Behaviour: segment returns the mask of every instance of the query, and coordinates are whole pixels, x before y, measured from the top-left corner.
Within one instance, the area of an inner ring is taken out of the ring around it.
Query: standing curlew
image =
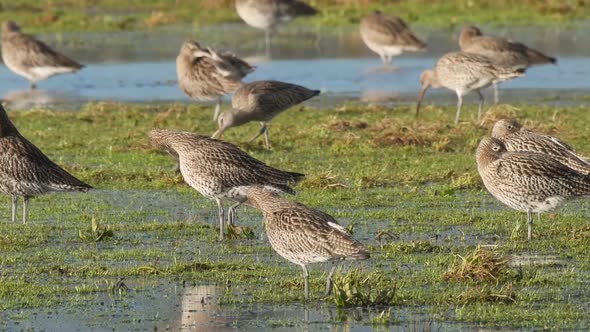
[[[306,265],[314,263],[331,262],[335,263],[342,260],[362,260],[370,258],[370,253],[365,246],[351,237],[343,227],[339,225],[335,219],[326,213],[310,208],[298,203],[289,201],[259,186],[252,186],[247,193],[247,203],[261,210],[264,216],[264,222],[267,236],[272,247],[278,254],[287,260],[303,268],[305,300],[309,300],[309,291],[308,282],[309,276]],[[333,264],[332,268],[328,276],[326,286],[326,295],[331,294],[332,284],[332,277],[337,264]]]
[[[196,41],[188,40],[183,43],[176,61],[177,76],[180,88],[186,95],[196,100],[204,101],[217,99],[214,115],[214,120],[216,120],[220,112],[221,106],[221,98],[226,94],[234,91],[241,86],[241,79],[256,69],[256,67],[250,65],[233,54],[229,52],[222,52],[216,51],[210,48],[202,48]]]
[[[533,212],[540,213],[554,209],[567,199],[579,196],[590,195],[590,177],[566,166],[551,156],[544,154],[532,152],[508,152],[501,140],[491,137],[485,137],[479,144],[476,154],[478,171],[488,191],[496,198],[511,208],[523,212],[527,212],[528,230],[528,239],[532,239]]]
[[[249,25],[256,28],[265,30],[265,39],[266,51],[267,57],[270,53],[270,41],[271,35],[275,30],[278,25],[287,23],[299,16],[311,16],[316,15],[318,11],[301,0],[236,0],[236,10],[241,19]]]
[[[546,154],[551,156],[561,163],[583,174],[590,174],[590,163],[586,159],[579,155],[566,143],[554,137],[541,133],[534,132],[524,128],[516,120],[508,119],[500,119],[494,125],[492,131],[492,136],[501,140],[506,147],[507,151],[534,152]]]
[[[86,192],[93,187],[79,180],[53,162],[34,145],[21,135],[9,119],[4,109],[0,104],[0,192],[12,195],[12,222],[16,222],[18,196],[23,196],[23,223],[26,223],[27,218],[28,202],[31,197],[54,191],[79,191]]]
[[[509,66],[495,63],[486,56],[463,52],[452,52],[444,55],[438,60],[434,69],[426,70],[420,75],[421,91],[418,100],[416,110],[416,116],[418,116],[421,104],[426,92],[429,87],[438,88],[444,87],[455,92],[458,98],[457,111],[455,119],[455,125],[459,122],[460,113],[462,104],[462,97],[466,94],[472,91],[476,91],[479,96],[478,121],[480,120],[483,108],[484,99],[480,89],[495,83],[523,76],[526,68],[523,66]]]
[[[220,231],[220,240],[223,240],[224,211],[222,203],[223,198],[238,202],[228,209],[229,224],[233,224],[237,207],[246,200],[246,190],[252,185],[261,185],[273,191],[292,194],[296,193],[289,185],[299,181],[305,176],[302,174],[282,171],[271,167],[252,157],[234,145],[204,136],[186,132],[161,129],[153,129],[150,134],[150,145],[162,149],[178,157],[181,173],[184,181],[208,199],[215,200],[218,207]]]
[[[511,66],[525,66],[527,68],[533,65],[548,64],[556,64],[557,60],[555,58],[548,56],[537,50],[528,47],[521,43],[503,38],[492,36],[484,36],[478,27],[472,26],[467,26],[461,31],[459,39],[459,44],[462,51],[484,55],[489,57],[495,61]],[[493,83],[494,93],[494,102],[498,104],[498,88],[497,83]]]
[[[3,61],[8,68],[15,73],[26,78],[30,81],[30,89],[36,88],[36,82],[50,77],[57,74],[75,72],[81,69],[83,66],[75,61],[57,52],[42,42],[29,35],[22,33],[19,26],[14,21],[4,21],[2,24],[2,57]]]
[[[320,94],[320,90],[311,90],[298,85],[276,81],[259,81],[245,84],[236,91],[232,99],[232,110],[224,112],[218,117],[218,130],[213,134],[212,138],[218,138],[229,128],[239,126],[251,121],[260,121],[261,125],[261,130],[249,141],[251,142],[264,133],[266,148],[270,147],[268,135],[268,124],[274,117],[293,106]]]
[[[360,28],[361,37],[366,46],[374,52],[378,54],[385,65],[390,65],[393,56],[399,55],[404,51],[421,51],[426,49],[426,44],[416,36],[402,19],[396,16],[388,16],[379,11],[373,13],[368,15],[361,21]]]

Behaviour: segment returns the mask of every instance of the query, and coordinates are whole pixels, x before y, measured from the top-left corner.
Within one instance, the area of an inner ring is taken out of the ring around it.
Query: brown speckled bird
[[[557,138],[542,133],[534,132],[525,128],[515,120],[511,119],[500,119],[494,125],[492,131],[492,136],[501,140],[509,151],[519,151],[543,153],[551,156],[563,164],[575,170],[584,174],[590,174],[590,163],[584,158],[576,153],[571,146]]]
[[[296,192],[289,186],[303,179],[303,174],[282,171],[269,166],[249,155],[232,144],[188,132],[177,131],[162,129],[153,129],[150,134],[150,142],[152,146],[168,152],[179,159],[180,171],[185,182],[208,199],[215,200],[218,207],[220,231],[219,238],[223,239],[224,212],[222,200],[227,199],[237,202],[228,209],[229,224],[233,224],[237,207],[246,200],[246,190],[253,185],[261,185],[274,192],[294,194]]]
[[[480,29],[474,26],[467,26],[461,31],[459,39],[459,44],[462,51],[484,55],[489,57],[495,61],[507,65],[518,66],[523,65],[528,68],[533,65],[548,64],[556,64],[557,60],[555,58],[548,56],[537,50],[528,47],[522,43],[499,37],[483,35]],[[493,84],[495,104],[499,102],[497,82]]]
[[[14,21],[5,21],[2,25],[2,57],[3,61],[8,68],[15,73],[26,78],[30,81],[30,88],[35,89],[37,81],[44,80],[56,74],[74,72],[80,70],[83,66],[75,61],[57,52],[42,42],[29,35],[22,33],[19,26]]]
[[[391,65],[392,57],[400,54],[405,51],[413,51],[411,52],[421,51],[426,49],[426,44],[413,33],[402,19],[396,16],[388,16],[379,11],[376,11],[364,17],[360,25],[360,33],[363,41],[369,49],[378,54],[385,65]]]
[[[270,42],[271,34],[275,31],[277,26],[287,23],[300,16],[311,16],[316,15],[318,11],[303,1],[299,0],[235,0],[236,10],[241,19],[249,25],[256,28],[265,30],[266,54],[270,55]]]
[[[479,90],[495,83],[523,76],[526,68],[525,66],[509,66],[495,63],[491,58],[481,55],[463,52],[452,52],[444,55],[438,60],[434,69],[424,71],[420,76],[421,90],[418,99],[416,110],[416,116],[418,116],[421,103],[429,87],[436,88],[444,87],[455,92],[458,98],[457,111],[455,119],[455,125],[459,122],[463,96],[472,91],[476,91],[479,96],[478,119],[480,119],[483,109],[484,98]]]
[[[221,99],[225,94],[232,93],[242,85],[241,79],[251,72],[256,68],[229,52],[223,52],[214,50],[210,48],[202,48],[196,41],[186,40],[183,44],[177,57],[176,64],[178,82],[181,89],[186,95],[196,100],[203,101],[207,101],[217,99],[214,115],[214,120],[216,120],[220,112],[221,106]]]
[[[4,109],[0,104],[0,192],[12,195],[12,222],[16,221],[18,195],[23,197],[23,224],[27,221],[28,203],[31,197],[56,191],[77,191],[86,192],[93,187],[79,180],[53,162],[34,145],[21,135],[9,119]]]
[[[528,239],[532,239],[533,212],[540,213],[554,209],[566,200],[573,197],[590,195],[590,177],[566,166],[549,155],[531,152],[508,152],[503,142],[493,137],[485,137],[479,144],[476,154],[478,171],[488,191],[496,198],[511,208],[523,212],[527,212],[528,230]]]
[[[264,133],[266,148],[270,147],[268,135],[268,123],[277,115],[295,105],[305,101],[319,94],[320,90],[311,90],[299,85],[276,81],[259,81],[245,84],[236,91],[232,98],[232,110],[224,112],[218,117],[218,130],[213,134],[212,138],[218,138],[229,128],[241,125],[251,121],[260,121],[261,125],[261,130],[249,141],[251,142]]]
[[[326,213],[307,207],[301,204],[284,199],[260,186],[252,186],[247,193],[247,204],[251,205],[260,210],[264,216],[264,222],[267,236],[272,247],[278,254],[287,260],[302,267],[303,271],[305,300],[309,300],[309,290],[308,283],[309,275],[307,269],[307,264],[330,262],[335,263],[342,260],[362,260],[370,258],[370,254],[367,248],[361,243],[353,239],[335,219]],[[330,294],[332,287],[332,277],[337,264],[333,264],[332,268],[328,276],[326,286],[326,295]]]

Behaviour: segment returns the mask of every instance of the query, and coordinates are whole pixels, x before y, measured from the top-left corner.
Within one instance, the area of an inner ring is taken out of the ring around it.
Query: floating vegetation
[[[114,234],[109,225],[101,225],[93,215],[90,230],[79,230],[79,238],[85,241],[98,242],[107,238],[113,237]]]
[[[251,227],[245,227],[237,226],[232,224],[228,224],[226,228],[226,232],[225,236],[226,236],[228,240],[247,239],[255,239],[256,237],[255,233]]]
[[[335,278],[333,288],[333,300],[337,307],[365,306],[385,306],[393,304],[397,287],[396,283],[381,271],[368,272],[367,270],[354,270],[344,275]]]

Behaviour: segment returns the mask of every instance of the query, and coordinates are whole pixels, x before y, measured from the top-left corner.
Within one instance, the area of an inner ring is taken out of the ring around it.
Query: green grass
[[[29,30],[35,32],[62,31],[105,31],[142,29],[175,24],[193,24],[198,26],[226,22],[239,22],[232,0],[175,1],[161,0],[142,0],[124,1],[102,0],[93,1],[75,0],[42,1],[33,0],[3,1],[0,19],[13,19],[23,24]],[[402,17],[412,24],[434,27],[452,27],[459,24],[471,23],[499,25],[570,25],[590,18],[590,6],[587,2],[575,0],[560,1],[556,0],[537,1],[531,0],[522,1],[466,0],[435,1],[429,0],[412,1],[408,0],[394,1],[384,0],[310,0],[309,3],[317,7],[322,14],[314,18],[298,22],[335,26],[356,25],[365,14],[377,9]]]
[[[356,305],[369,306],[369,314],[360,316],[363,324],[386,325],[400,324],[400,318],[389,314],[397,309],[424,310],[434,319],[480,326],[540,329],[588,329],[588,287],[590,226],[587,221],[590,202],[571,202],[558,212],[543,215],[543,221],[535,226],[534,240],[527,242],[524,215],[505,208],[486,193],[476,172],[474,150],[495,119],[505,116],[529,119],[524,125],[559,136],[584,154],[590,155],[588,124],[590,120],[590,108],[583,105],[572,107],[502,105],[489,109],[482,127],[476,125],[474,106],[466,105],[460,126],[451,125],[455,107],[426,106],[419,120],[415,121],[412,108],[347,105],[325,110],[297,107],[279,116],[269,127],[273,149],[267,152],[262,143],[242,144],[259,129],[256,122],[229,130],[224,137],[257,158],[279,168],[305,173],[307,177],[298,187],[298,201],[329,212],[354,231],[354,237],[369,245],[372,255],[371,261],[350,264],[336,276],[340,293],[327,299],[321,296],[327,271],[321,267],[311,269],[312,304],[321,301],[328,307]],[[226,289],[220,304],[227,307],[260,304],[289,305],[303,302],[303,284],[300,269],[277,256],[265,240],[247,239],[217,242],[216,207],[189,187],[172,171],[173,159],[149,147],[146,135],[152,127],[176,128],[210,135],[214,130],[211,107],[175,104],[147,105],[102,103],[85,105],[79,112],[36,110],[8,112],[19,131],[61,165],[98,189],[85,194],[53,194],[32,199],[28,225],[0,222],[0,310],[18,314],[74,305],[101,312],[96,297],[113,295],[117,280],[124,276],[126,285],[179,283],[216,284]],[[495,244],[494,257],[536,256],[553,258],[551,263],[512,265],[509,261],[496,277],[484,280],[444,277],[456,270],[461,258],[486,256],[475,255],[478,245]],[[256,235],[262,233],[261,215],[251,208],[241,208],[239,226],[251,227]],[[91,230],[92,218],[113,234],[97,240]],[[9,199],[6,195],[0,211],[3,221],[10,215]],[[277,318],[269,326],[293,326],[299,322]],[[116,295],[128,299],[140,297],[146,288]]]

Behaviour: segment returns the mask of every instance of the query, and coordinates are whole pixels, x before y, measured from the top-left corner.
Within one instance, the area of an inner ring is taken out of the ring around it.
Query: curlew
[[[535,152],[549,155],[561,163],[583,174],[590,174],[590,162],[578,154],[566,143],[552,136],[536,132],[523,128],[521,124],[512,119],[500,119],[494,125],[492,131],[492,136],[501,140],[506,147],[507,151]]]
[[[221,106],[221,99],[225,94],[232,93],[242,85],[241,81],[243,77],[255,70],[256,67],[252,66],[235,55],[226,51],[223,52],[214,50],[210,48],[203,48],[195,41],[187,40],[182,45],[176,61],[177,77],[180,88],[186,95],[195,100],[204,101],[217,100],[214,115],[214,120],[216,120],[220,112]]]
[[[326,288],[326,295],[331,294],[332,284],[332,277],[338,261],[347,260],[362,260],[370,258],[370,253],[365,246],[351,237],[343,227],[339,225],[335,219],[326,213],[307,207],[301,204],[284,199],[260,186],[254,186],[247,191],[247,203],[258,209],[263,213],[266,233],[272,248],[281,256],[291,262],[300,266],[303,270],[305,299],[309,300],[309,290],[308,283],[309,275],[307,269],[308,264],[329,262],[333,263],[332,267],[327,279]]]
[[[521,43],[503,38],[492,36],[483,35],[480,29],[474,26],[467,26],[461,31],[459,39],[459,44],[461,51],[479,54],[487,56],[500,63],[511,66],[525,66],[527,68],[533,65],[550,64],[556,64],[557,60],[555,58],[548,56],[537,50],[529,47]],[[493,85],[494,91],[494,102],[498,103],[499,98],[498,93],[498,86],[495,82]]]
[[[385,65],[390,65],[393,57],[399,55],[405,51],[422,51],[426,49],[426,44],[413,33],[402,19],[396,16],[388,16],[379,11],[373,13],[368,15],[361,21],[360,28],[361,37],[366,46],[374,52],[378,54]]]
[[[3,61],[8,68],[15,73],[28,79],[30,83],[30,89],[36,88],[36,83],[57,74],[76,72],[84,66],[54,50],[44,43],[27,34],[22,33],[19,26],[14,21],[4,21],[2,24],[2,57]]]
[[[509,66],[495,63],[486,56],[463,52],[452,52],[444,55],[438,60],[434,69],[425,70],[420,77],[421,87],[421,91],[419,95],[416,110],[416,116],[418,116],[421,103],[428,88],[439,88],[444,87],[455,92],[458,99],[457,110],[455,120],[456,125],[459,121],[460,113],[462,105],[462,97],[466,94],[472,91],[476,91],[479,97],[478,116],[478,121],[480,120],[483,108],[484,99],[480,89],[495,83],[523,76],[526,68],[523,66]]]
[[[266,54],[270,55],[270,41],[271,35],[279,25],[287,23],[299,16],[311,16],[316,15],[318,11],[303,1],[299,0],[236,0],[236,10],[241,19],[249,25],[256,28],[265,30],[265,36]]]
[[[228,128],[239,126],[251,121],[260,121],[261,125],[261,130],[249,141],[251,142],[264,133],[266,147],[270,148],[268,133],[268,123],[277,115],[293,106],[318,95],[321,92],[317,90],[311,90],[298,85],[276,81],[259,81],[245,84],[236,91],[232,98],[232,110],[224,112],[218,117],[218,130],[213,134],[212,138],[219,138]]]
[[[478,171],[487,190],[497,199],[506,205],[515,210],[527,213],[528,231],[528,239],[532,239],[533,212],[539,213],[539,222],[541,212],[549,211],[557,207],[569,198],[590,195],[590,177],[573,169],[568,167],[549,155],[533,152],[508,152],[503,142],[493,137],[485,137],[480,143],[477,149],[476,158]]]
[[[12,195],[12,222],[16,222],[18,197],[23,196],[23,210],[22,221],[26,224],[29,199],[33,197],[51,192],[76,191],[86,192],[93,187],[77,179],[52,161],[32,143],[22,136],[9,119],[4,108],[0,105],[0,192]]]
[[[228,220],[231,225],[236,218],[236,208],[246,200],[246,190],[253,185],[261,185],[268,189],[276,192],[294,194],[296,192],[289,186],[303,179],[303,174],[282,171],[269,166],[249,155],[232,144],[192,133],[162,129],[153,129],[150,134],[150,145],[170,153],[178,158],[181,174],[185,182],[205,197],[217,203],[220,229],[219,238],[223,241],[224,213],[222,200],[228,199],[237,202],[228,208]]]

